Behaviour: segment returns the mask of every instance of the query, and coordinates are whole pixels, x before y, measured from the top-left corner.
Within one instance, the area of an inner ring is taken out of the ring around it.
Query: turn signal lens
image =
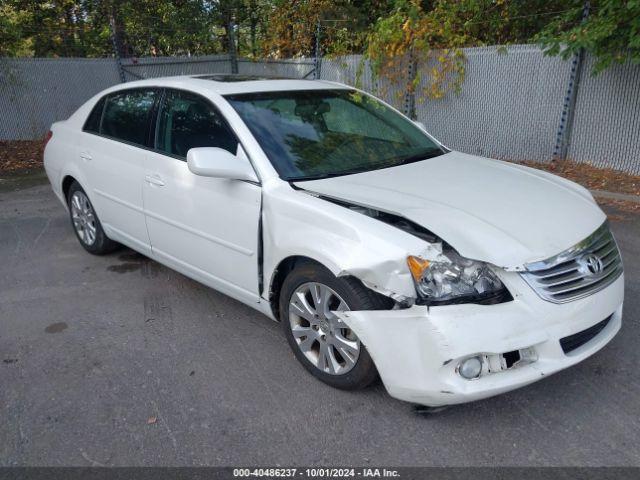
[[[496,296],[507,291],[500,279],[487,263],[473,260],[462,257],[454,251],[450,249],[434,260],[426,260],[418,256],[407,256],[407,263],[413,278],[419,299],[429,305],[443,305],[447,302],[454,300],[458,303],[465,303],[464,299],[473,301]]]
[[[430,263],[429,261],[415,256],[408,256],[407,259],[408,266],[415,281],[419,283],[422,278],[425,270],[429,267]]]

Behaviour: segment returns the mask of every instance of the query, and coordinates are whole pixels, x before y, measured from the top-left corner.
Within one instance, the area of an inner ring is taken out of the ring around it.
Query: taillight
[[[46,134],[44,138],[44,142],[43,147],[46,147],[47,144],[51,138],[52,138],[53,134],[51,130],[49,130]]]

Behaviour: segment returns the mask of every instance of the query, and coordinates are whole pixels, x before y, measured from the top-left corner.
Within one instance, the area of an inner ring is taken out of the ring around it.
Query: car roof
[[[321,80],[312,80],[228,74],[208,74],[204,75],[165,77],[141,80],[124,83],[110,89],[112,91],[129,88],[156,86],[157,87],[169,87],[195,90],[200,91],[204,90],[223,95],[259,92],[299,90],[336,89],[352,88],[339,83]]]

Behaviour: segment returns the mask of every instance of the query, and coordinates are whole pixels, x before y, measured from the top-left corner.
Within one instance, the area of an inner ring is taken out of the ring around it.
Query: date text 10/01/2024
[[[282,477],[282,478],[298,476],[312,478],[354,478],[358,477],[367,478],[386,478],[399,477],[400,475],[397,470],[382,468],[363,468],[359,469],[353,468],[306,468],[302,469],[296,468],[239,468],[233,470],[233,477]]]

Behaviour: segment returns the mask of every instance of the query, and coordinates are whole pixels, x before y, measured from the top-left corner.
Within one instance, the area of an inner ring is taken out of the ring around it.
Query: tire
[[[72,227],[77,238],[84,249],[88,252],[95,255],[103,255],[111,252],[118,248],[119,244],[113,241],[106,236],[98,217],[88,197],[80,185],[75,180],[70,186],[67,197],[67,203]]]
[[[325,383],[339,389],[350,390],[362,389],[372,383],[378,377],[374,363],[366,349],[360,342],[355,334],[330,311],[339,310],[369,310],[390,308],[390,300],[367,289],[355,278],[336,278],[327,268],[315,263],[303,263],[295,266],[285,279],[280,292],[279,309],[281,322],[286,338],[296,357],[311,374]],[[319,303],[321,307],[324,303],[314,300],[314,296],[325,299],[326,308],[317,309]],[[357,344],[357,355],[352,349]]]

